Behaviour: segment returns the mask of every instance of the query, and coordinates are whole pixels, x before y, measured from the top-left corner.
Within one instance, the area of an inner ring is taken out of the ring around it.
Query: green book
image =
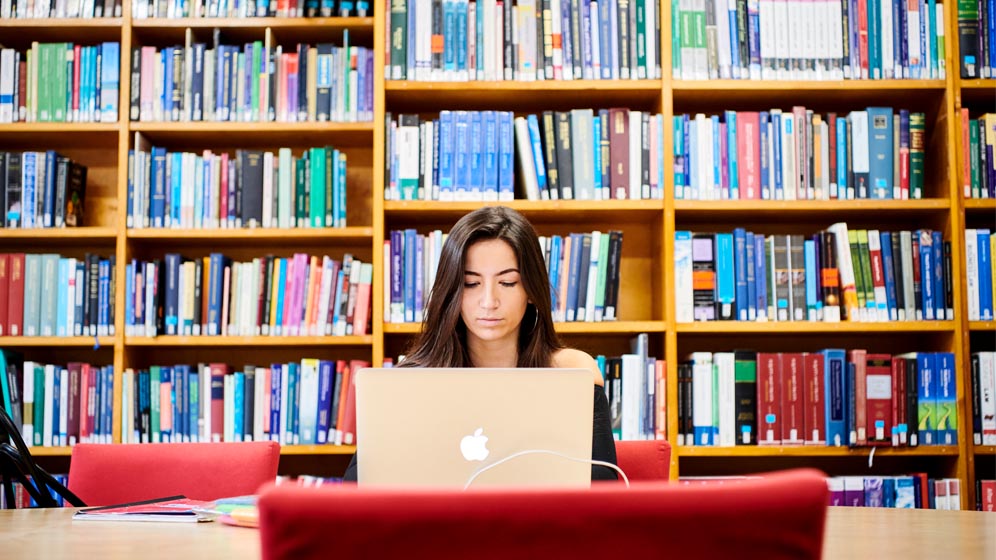
[[[308,183],[308,190],[310,197],[308,224],[317,229],[325,226],[326,175],[326,159],[325,148],[315,147],[309,149],[309,165],[310,179]]]
[[[863,319],[865,314],[866,298],[865,299],[864,277],[862,273],[860,254],[858,239],[857,230],[848,230],[848,241],[851,255],[852,267],[854,272],[855,290],[858,302],[858,317]],[[850,321],[855,319],[849,317]]]
[[[33,373],[25,371],[25,375],[31,374],[33,378],[33,394],[34,398],[33,419],[33,423],[34,429],[32,438],[34,446],[40,446],[44,445],[43,437],[44,435],[44,420],[46,411],[45,400],[45,366],[37,363],[32,363]]]
[[[24,284],[24,310],[22,331],[24,336],[40,336],[41,305],[42,261],[43,254],[25,254]]]
[[[153,443],[160,443],[161,439],[160,424],[161,400],[160,393],[160,378],[161,372],[159,366],[152,366],[149,371],[150,375],[150,388],[149,392],[150,398],[150,441]]]
[[[979,152],[980,142],[979,128],[977,120],[969,120],[969,150],[967,155],[970,162],[971,190],[971,198],[981,198],[980,178],[980,160],[978,156]]]
[[[910,199],[922,199],[925,180],[925,114],[922,112],[910,112]]]
[[[868,242],[868,230],[857,230],[858,249],[860,258],[862,281],[864,292],[866,315],[865,321],[877,320],[876,301],[874,295],[874,285],[872,276],[870,254]]]

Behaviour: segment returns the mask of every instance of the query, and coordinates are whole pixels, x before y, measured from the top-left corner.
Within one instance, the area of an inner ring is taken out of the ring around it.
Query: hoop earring
[[[538,325],[538,310],[534,304],[530,304],[534,312],[534,323],[532,328],[531,333],[535,331]]]

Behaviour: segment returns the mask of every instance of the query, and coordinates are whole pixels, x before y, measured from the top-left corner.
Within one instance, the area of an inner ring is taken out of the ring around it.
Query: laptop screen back
[[[359,371],[356,381],[358,484],[363,485],[409,485],[464,486],[476,471],[520,452],[531,450],[550,451],[585,461],[591,458],[593,394],[592,373],[584,369],[469,368],[370,368]],[[588,462],[575,461],[548,453],[529,453],[509,459],[479,474],[471,486],[496,485],[589,486],[591,468]]]

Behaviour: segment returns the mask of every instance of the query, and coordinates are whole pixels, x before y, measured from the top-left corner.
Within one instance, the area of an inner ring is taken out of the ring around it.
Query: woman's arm
[[[617,464],[614,441],[612,436],[609,404],[603,388],[596,385],[594,389],[594,400],[592,446],[592,459]],[[609,467],[598,465],[591,465],[591,480],[617,480],[617,472]]]

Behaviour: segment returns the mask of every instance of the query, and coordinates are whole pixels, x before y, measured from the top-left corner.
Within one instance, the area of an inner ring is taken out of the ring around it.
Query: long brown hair
[[[465,215],[452,228],[442,248],[434,285],[429,295],[421,330],[410,347],[399,367],[472,367],[467,344],[467,329],[461,317],[461,303],[467,250],[478,241],[500,239],[509,244],[516,255],[522,285],[530,302],[519,327],[517,367],[550,367],[552,353],[562,347],[554,328],[551,312],[550,282],[536,232],[526,218],[513,209],[502,206],[486,206]]]

